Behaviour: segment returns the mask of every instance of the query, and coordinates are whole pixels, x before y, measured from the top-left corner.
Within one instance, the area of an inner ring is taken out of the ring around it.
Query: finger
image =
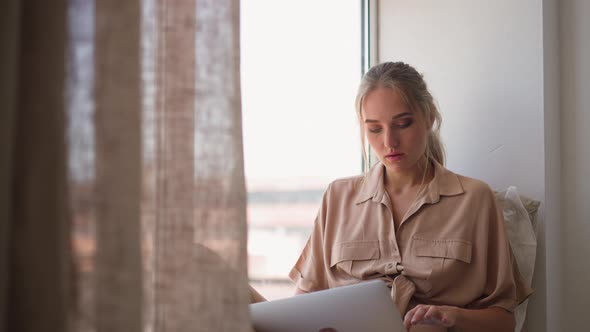
[[[424,316],[428,310],[430,308],[427,306],[419,306],[412,318],[411,320],[411,324],[414,325],[424,320]]]
[[[413,317],[415,312],[416,312],[417,308],[414,308],[409,311],[408,311],[404,317],[404,321],[403,322],[406,329],[407,330],[409,330],[410,329],[412,317]]]
[[[410,328],[412,324],[412,320],[413,320],[416,313],[422,306],[423,305],[418,305],[406,313],[405,317],[404,318],[404,326],[408,329]]]
[[[440,325],[442,320],[443,315],[440,309],[440,307],[436,306],[430,306],[424,316],[424,323],[431,324]]]

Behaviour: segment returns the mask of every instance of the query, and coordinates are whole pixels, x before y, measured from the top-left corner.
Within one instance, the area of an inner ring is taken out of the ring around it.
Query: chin
[[[383,161],[382,159],[382,164],[388,169],[394,171],[399,171],[409,169],[404,161],[398,161],[394,162],[387,160]]]
[[[382,164],[389,170],[395,172],[406,172],[414,170],[417,166],[416,162],[412,163],[408,163],[408,160],[392,161],[394,162],[387,160],[386,159],[384,163],[381,159]]]

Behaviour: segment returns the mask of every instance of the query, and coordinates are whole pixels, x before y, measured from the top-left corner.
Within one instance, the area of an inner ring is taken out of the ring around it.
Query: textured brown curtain
[[[105,1],[77,0],[61,1],[4,0],[0,12],[0,109],[0,218],[0,331],[249,331],[246,238],[246,198],[243,169],[239,65],[239,1],[224,0],[165,0]]]
[[[94,200],[96,224],[94,238],[96,242],[94,280],[96,313],[95,326],[97,331],[141,331],[142,278],[140,249],[141,133],[140,66],[140,5],[139,1],[98,0],[95,4],[95,11],[94,66],[95,70],[94,85],[95,178]],[[72,107],[71,112],[77,111]]]
[[[0,62],[0,124],[1,128],[0,169],[1,202],[0,257],[0,331],[66,331],[68,326],[67,315],[70,297],[68,285],[70,281],[69,224],[67,204],[64,95],[64,86],[66,26],[65,13],[66,5],[64,1],[54,1],[50,4],[43,1],[18,1],[8,0],[2,2],[0,10],[0,43],[2,47]]]

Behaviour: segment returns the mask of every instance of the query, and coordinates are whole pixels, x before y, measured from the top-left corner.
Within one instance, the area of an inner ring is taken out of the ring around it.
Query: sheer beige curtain
[[[239,65],[239,1],[227,0],[107,0],[31,1],[7,0],[2,3],[0,21],[2,53],[0,60],[1,145],[0,150],[0,214],[0,331],[249,331],[246,238],[246,197],[243,168]]]

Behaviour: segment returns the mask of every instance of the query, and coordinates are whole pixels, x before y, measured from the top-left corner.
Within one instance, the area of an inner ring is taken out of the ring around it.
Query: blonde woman
[[[462,331],[514,331],[513,309],[533,292],[523,284],[515,264],[504,228],[502,214],[496,203],[493,191],[482,181],[455,174],[444,167],[444,152],[439,136],[441,117],[423,78],[412,66],[400,62],[387,62],[373,67],[364,75],[358,91],[356,105],[363,143],[368,142],[379,161],[362,175],[333,181],[325,192],[312,234],[290,274],[297,287],[297,293],[304,293],[356,283],[380,277],[392,286],[392,296],[410,331],[445,331],[449,328]]]

